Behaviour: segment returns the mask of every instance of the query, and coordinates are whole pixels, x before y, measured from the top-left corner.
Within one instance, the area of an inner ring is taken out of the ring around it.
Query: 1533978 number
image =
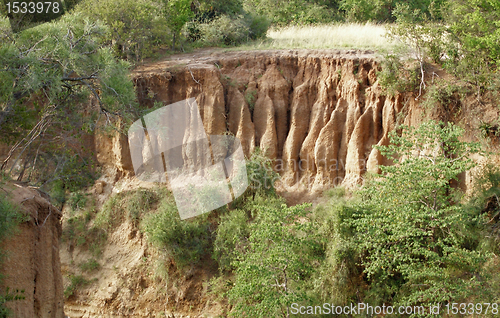
[[[60,12],[60,4],[57,2],[7,2],[6,5],[8,14],[12,13],[16,14],[20,13],[25,14],[30,13],[28,14],[54,13],[56,14]]]

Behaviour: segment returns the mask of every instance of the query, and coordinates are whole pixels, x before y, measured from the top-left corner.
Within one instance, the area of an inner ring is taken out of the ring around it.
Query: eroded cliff
[[[4,241],[2,249],[6,252],[6,256],[0,267],[0,273],[4,276],[0,292],[5,293],[7,287],[11,291],[25,291],[17,294],[24,297],[24,299],[6,302],[6,306],[11,309],[14,317],[64,318],[63,285],[59,255],[59,242],[61,234],[61,212],[49,203],[48,198],[38,191],[13,183],[6,186],[2,185],[1,189],[7,193],[10,200],[20,207],[20,212],[25,215],[26,220],[18,226],[18,231],[11,237]]]
[[[208,56],[187,56],[138,68],[133,75],[140,103],[151,108],[157,102],[168,104],[193,97],[197,100],[207,135],[218,135],[229,131],[241,140],[244,151],[248,157],[258,146],[270,157],[275,159],[275,169],[282,175],[283,185],[288,189],[302,185],[312,192],[334,185],[342,184],[350,186],[358,183],[366,170],[377,170],[377,165],[385,162],[373,145],[388,143],[387,133],[396,125],[397,113],[401,113],[404,105],[409,109],[414,103],[414,97],[404,96],[386,97],[377,80],[379,65],[373,52],[347,51],[274,51],[216,54]],[[411,121],[406,112],[399,121]],[[131,164],[119,164],[122,168]]]

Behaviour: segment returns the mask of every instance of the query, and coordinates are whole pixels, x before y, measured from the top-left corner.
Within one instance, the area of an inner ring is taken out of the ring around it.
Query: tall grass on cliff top
[[[350,23],[346,24],[313,25],[305,26],[292,26],[276,29],[270,29],[267,33],[267,40],[254,43],[253,49],[293,49],[297,48],[318,49],[358,49],[391,50],[396,44],[386,37],[387,29],[385,25],[381,24],[365,23]]]

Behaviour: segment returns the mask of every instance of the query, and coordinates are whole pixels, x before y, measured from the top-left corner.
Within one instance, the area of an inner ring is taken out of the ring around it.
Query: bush
[[[384,155],[394,160],[394,165],[381,167],[383,173],[373,178],[359,193],[361,200],[352,206],[355,211],[346,222],[354,233],[353,239],[368,285],[365,295],[367,301],[374,304],[390,303],[400,305],[419,305],[428,306],[432,304],[465,301],[483,287],[478,276],[482,265],[489,255],[477,249],[479,243],[474,232],[479,228],[481,219],[479,213],[469,211],[461,204],[462,195],[458,189],[452,186],[460,174],[472,168],[474,164],[469,155],[478,152],[478,144],[459,141],[464,131],[451,124],[428,122],[415,129],[402,126],[402,135],[398,136],[394,130],[390,135],[391,145],[378,147]]]
[[[80,264],[79,266],[82,271],[92,271],[100,268],[100,264],[99,263],[96,259],[92,258]]]
[[[87,248],[91,252],[94,257],[99,257],[107,238],[107,233],[104,229],[91,222],[96,217],[96,208],[94,199],[88,200],[84,193],[78,192],[70,195],[70,206],[76,208],[69,211],[69,217],[63,224],[63,229],[61,239],[69,244]]]
[[[108,42],[112,42],[116,52],[120,57],[130,59],[137,61],[152,54],[157,49],[166,43],[171,41],[170,36],[170,32],[167,23],[161,12],[161,5],[154,1],[146,0],[131,1],[125,0],[85,0],[76,6],[75,11],[82,12],[93,19],[97,19],[105,22],[110,28],[110,33],[107,38]]]
[[[326,5],[329,1],[313,1],[301,0],[287,1],[265,0],[251,0],[246,3],[247,10],[268,18],[274,25],[282,26],[293,24],[327,23],[338,18],[335,8],[332,8]]]
[[[89,284],[92,282],[86,279],[81,275],[69,275],[70,283],[64,290],[64,295],[65,299],[67,299],[73,295],[76,291],[79,288]]]
[[[274,185],[279,176],[273,169],[272,162],[269,158],[265,156],[264,152],[257,147],[252,155],[247,161],[247,171],[249,183],[249,190],[247,190],[247,194],[252,194],[254,199],[256,194],[261,194],[267,197],[275,197],[276,193]]]
[[[382,62],[381,71],[377,72],[377,76],[380,84],[387,95],[392,96],[398,93],[405,92],[414,92],[418,86],[420,73],[420,69],[418,65],[406,66],[404,65],[399,56],[392,54],[388,54]]]
[[[155,189],[140,189],[114,194],[105,202],[96,216],[94,224],[98,227],[104,229],[108,229],[116,226],[126,218],[136,226],[141,215],[153,209],[163,195],[167,194],[160,188]]]
[[[366,286],[362,279],[362,269],[359,265],[360,260],[353,237],[353,232],[348,223],[355,211],[352,207],[354,201],[348,201],[345,197],[345,188],[337,187],[325,192],[325,195],[331,199],[327,203],[322,205],[318,205],[313,212],[313,219],[319,224],[318,235],[321,239],[321,243],[324,249],[324,253],[322,262],[314,276],[314,291],[319,300],[331,302],[340,305],[346,305],[357,302],[358,293],[363,291]]]
[[[259,39],[265,37],[266,34],[271,22],[270,21],[267,17],[259,15],[251,14],[246,15],[246,19],[249,29],[249,36],[251,40]]]
[[[212,257],[219,263],[219,268],[223,271],[230,271],[234,269],[233,263],[236,259],[237,255],[242,252],[242,250],[249,235],[249,226],[247,223],[249,220],[247,213],[242,210],[232,210],[227,214],[221,216],[214,244],[214,251]]]
[[[235,45],[247,41],[250,37],[250,29],[243,16],[231,17],[223,15],[208,23],[199,25],[201,36],[200,40],[203,44],[211,46],[224,45]]]
[[[253,317],[277,317],[287,312],[287,308],[293,303],[307,304],[310,298],[307,292],[307,281],[314,270],[314,265],[317,255],[316,223],[309,219],[306,204],[287,208],[284,204],[278,207],[264,203],[258,207],[258,211],[255,221],[251,224],[248,244],[245,249],[237,250],[237,257],[233,264],[236,268],[236,278],[233,288],[228,292],[230,300],[234,305],[231,315],[237,317],[243,317],[251,311]]]
[[[203,256],[210,252],[211,240],[210,224],[207,219],[208,214],[204,214],[188,220],[181,220],[173,197],[170,195],[163,198],[155,212],[145,217],[142,223],[142,229],[147,234],[149,241],[175,261],[177,267],[182,268],[199,262]]]
[[[0,243],[15,232],[17,225],[24,221],[27,218],[22,214],[20,213],[16,205],[15,205],[9,201],[6,196],[0,193]]]

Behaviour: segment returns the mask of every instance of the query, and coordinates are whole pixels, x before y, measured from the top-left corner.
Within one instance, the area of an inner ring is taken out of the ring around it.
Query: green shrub
[[[328,23],[339,18],[335,9],[327,5],[333,3],[326,1],[312,1],[302,0],[286,1],[264,0],[251,0],[246,2],[248,10],[258,15],[268,18],[274,25],[282,26],[294,24]]]
[[[105,22],[110,28],[110,32],[106,39],[113,43],[116,53],[123,58],[131,59],[138,61],[145,57],[149,56],[153,51],[166,43],[171,41],[170,32],[167,21],[163,16],[161,11],[162,7],[158,2],[147,0],[130,1],[126,0],[85,0],[76,6],[75,11],[82,12],[93,19],[98,19]]]
[[[82,271],[92,271],[100,268],[100,264],[99,263],[95,258],[92,258],[80,264],[79,267]]]
[[[88,195],[83,192],[80,191],[70,194],[69,203],[72,210],[76,210],[83,209],[87,204],[87,200],[88,200],[87,196]]]
[[[201,33],[201,37],[200,41],[206,45],[216,46],[221,45],[235,45],[247,41],[250,37],[250,29],[243,16],[231,17],[222,14],[221,16],[208,23],[199,25]]]
[[[159,201],[161,196],[166,195],[166,192],[160,188],[154,189],[140,189],[113,194],[103,205],[96,215],[95,222],[94,224],[99,228],[108,229],[117,225],[126,218],[136,225],[141,215],[151,210]]]
[[[399,92],[411,92],[415,91],[420,81],[420,70],[419,65],[405,66],[398,55],[390,54],[384,58],[381,67],[381,71],[377,72],[377,78],[385,93],[390,96],[393,96]]]
[[[362,270],[359,265],[360,259],[357,252],[356,245],[353,240],[353,232],[348,223],[355,211],[352,207],[352,200],[350,203],[345,197],[345,188],[338,187],[327,191],[325,195],[331,199],[326,204],[318,205],[314,210],[312,218],[319,224],[318,235],[321,239],[321,244],[323,245],[324,253],[322,262],[314,276],[314,291],[317,298],[322,301],[326,301],[341,305],[347,305],[352,302],[356,302],[359,293],[363,291],[365,287],[362,277]]]
[[[249,235],[249,227],[247,223],[249,219],[247,213],[242,210],[231,210],[226,215],[222,215],[218,226],[214,243],[214,251],[212,255],[213,259],[217,261],[221,270],[224,271],[230,271],[235,268],[231,265],[236,259],[237,255],[241,252]]]
[[[55,180],[51,185],[49,193],[53,204],[58,207],[61,208],[66,201],[66,192],[64,188],[64,184],[62,180]]]
[[[257,91],[255,90],[250,90],[246,92],[244,98],[245,96],[245,101],[246,101],[249,107],[250,112],[253,114],[253,111],[255,107],[255,103],[257,98]]]
[[[284,204],[277,208],[272,205],[260,205],[255,221],[251,225],[247,248],[235,252],[239,255],[233,263],[236,268],[236,278],[233,288],[228,292],[230,301],[234,304],[231,316],[239,317],[246,316],[246,313],[251,312],[253,317],[273,317],[282,316],[292,303],[309,303],[310,298],[307,292],[307,282],[314,271],[314,265],[318,257],[317,251],[316,223],[309,219],[306,204],[287,208]]]
[[[384,156],[388,156],[394,161],[394,165],[381,167],[382,173],[368,183],[359,193],[361,200],[352,206],[355,211],[346,222],[354,233],[353,239],[368,285],[364,299],[374,304],[390,303],[401,305],[427,305],[439,303],[458,302],[466,300],[481,289],[482,283],[476,278],[489,254],[478,250],[477,230],[481,221],[480,214],[469,210],[462,205],[462,193],[452,186],[460,174],[472,168],[474,164],[470,155],[478,152],[478,144],[459,141],[464,131],[451,124],[428,122],[417,128],[402,127],[402,136],[397,135],[395,131],[390,134],[391,145],[378,147]]]
[[[69,211],[69,217],[63,224],[61,240],[70,244],[86,248],[90,251],[94,257],[99,257],[107,238],[106,230],[91,223],[91,221],[95,218],[97,213],[94,199],[89,200],[85,194],[81,193],[72,193],[70,197],[69,201],[76,209]]]
[[[211,248],[211,241],[210,224],[207,219],[209,214],[204,214],[188,220],[181,220],[173,197],[170,194],[162,199],[156,211],[146,216],[143,221],[142,226],[143,231],[147,234],[149,241],[175,261],[177,267],[182,268],[191,264],[195,264],[199,262],[203,256],[210,252]]]
[[[265,37],[265,36],[270,25],[270,20],[266,17],[261,15],[249,14],[248,14],[245,19],[246,19],[249,29],[249,38],[253,40],[258,39]]]
[[[81,275],[69,275],[70,283],[64,290],[64,295],[65,299],[67,299],[73,295],[77,290],[79,288],[89,284],[92,282],[86,279]]]
[[[273,163],[265,154],[261,149],[257,148],[252,155],[246,162],[247,172],[249,183],[249,188],[246,193],[254,198],[257,193],[262,194],[266,197],[271,197],[276,196],[276,193],[274,185],[279,176],[273,169]]]
[[[100,210],[97,213],[95,219],[94,224],[97,228],[108,229],[118,224],[121,219],[119,219],[120,215],[118,213],[122,212],[121,199],[121,194],[112,194],[102,206]]]
[[[26,219],[26,216],[20,213],[18,207],[12,203],[7,198],[4,194],[0,193],[0,243],[14,233],[17,226]]]
[[[155,204],[160,200],[160,190],[139,189],[130,194],[131,193],[126,193],[124,199],[125,203],[123,205],[127,213],[129,220],[136,224],[139,220],[140,216],[152,209]]]

